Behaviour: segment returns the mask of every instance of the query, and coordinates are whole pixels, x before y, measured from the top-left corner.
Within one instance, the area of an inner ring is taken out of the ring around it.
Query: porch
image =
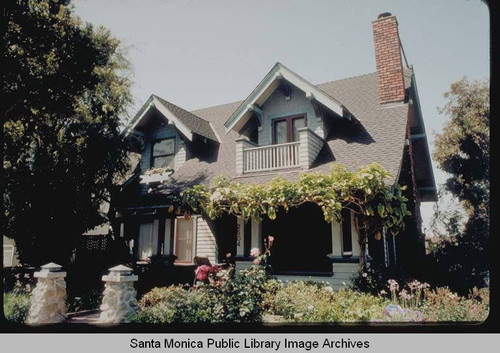
[[[244,222],[241,218],[237,218],[236,237],[228,240],[236,242],[236,269],[240,270],[252,266],[253,258],[249,257],[250,249],[256,247],[263,249],[263,239],[272,234],[274,240],[269,261],[275,276],[283,281],[302,280],[310,280],[329,283],[336,289],[342,287],[344,283],[348,284],[352,278],[357,275],[358,269],[360,249],[357,233],[351,216],[348,211],[344,216],[345,221],[341,224],[334,222],[330,224],[325,221],[321,210],[316,204],[305,204],[300,207],[291,209],[287,212],[279,212],[275,220],[264,219],[261,223],[255,220]]]

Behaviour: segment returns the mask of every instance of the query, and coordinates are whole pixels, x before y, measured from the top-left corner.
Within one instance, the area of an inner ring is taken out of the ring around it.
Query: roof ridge
[[[243,102],[245,100],[239,100],[241,101],[236,101],[228,103],[220,104],[212,106],[205,107],[203,108],[199,108],[191,111],[191,112],[195,112],[204,110],[214,108],[221,107],[223,106],[235,104]]]
[[[370,72],[372,73],[368,73],[349,77],[341,79],[333,80],[316,84],[312,84],[315,86],[319,86],[324,85],[335,82],[339,82],[342,81],[361,77],[376,74],[376,72]],[[216,108],[239,103],[243,102],[245,100],[240,100],[238,101],[237,101],[226,103],[211,106],[190,110],[189,112],[193,113],[204,110],[209,109]]]
[[[183,108],[176,104],[161,97],[157,95],[154,94],[152,95],[159,99],[165,102],[178,108],[194,115],[198,118],[204,120],[206,120],[202,118],[198,116],[197,116],[190,111]]]
[[[370,73],[369,73],[353,76],[340,79],[334,80],[329,81],[320,83],[315,85],[316,86],[326,85],[327,84],[337,82],[348,80],[362,77],[370,75],[376,74],[376,72],[372,72]]]

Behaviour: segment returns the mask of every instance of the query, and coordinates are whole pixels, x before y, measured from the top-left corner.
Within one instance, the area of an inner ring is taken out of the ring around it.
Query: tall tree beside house
[[[445,95],[449,102],[439,111],[449,117],[442,133],[436,136],[434,157],[440,168],[449,174],[441,192],[446,193],[459,201],[465,213],[465,219],[461,210],[437,210],[435,218],[436,223],[451,237],[449,241],[444,241],[431,253],[439,267],[444,279],[451,282],[460,290],[466,290],[475,285],[481,285],[483,273],[489,269],[489,207],[490,195],[489,166],[490,160],[489,131],[490,121],[489,82],[470,82],[464,78],[452,84],[450,90]]]
[[[129,71],[129,63],[124,57],[119,41],[104,28],[94,28],[91,24],[83,23],[76,17],[68,0],[7,0],[2,2],[0,36],[2,52],[0,111],[3,129],[3,173],[4,225],[3,234],[15,239],[21,262],[37,266],[50,261],[64,264],[69,260],[77,237],[104,221],[99,205],[109,198],[114,179],[127,170],[127,151],[131,141],[124,138],[120,132],[120,118],[130,101],[130,81],[125,77]]]

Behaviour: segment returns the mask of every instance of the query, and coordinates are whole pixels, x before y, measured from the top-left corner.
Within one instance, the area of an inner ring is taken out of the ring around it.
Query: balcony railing
[[[324,140],[308,128],[304,127],[297,130],[299,137],[298,141],[289,143],[277,144],[273,145],[259,146],[242,136],[236,140],[236,171],[238,175],[242,175],[246,173],[294,168],[309,169],[312,165],[318,155],[324,144]]]
[[[243,150],[243,172],[254,172],[268,170],[274,170],[295,167],[300,167],[300,157],[299,152],[300,142],[289,143],[247,148]]]

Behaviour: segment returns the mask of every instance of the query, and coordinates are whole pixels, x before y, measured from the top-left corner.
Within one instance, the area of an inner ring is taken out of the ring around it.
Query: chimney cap
[[[380,14],[379,14],[377,18],[378,19],[379,19],[392,16],[393,15],[389,12],[384,12]]]

